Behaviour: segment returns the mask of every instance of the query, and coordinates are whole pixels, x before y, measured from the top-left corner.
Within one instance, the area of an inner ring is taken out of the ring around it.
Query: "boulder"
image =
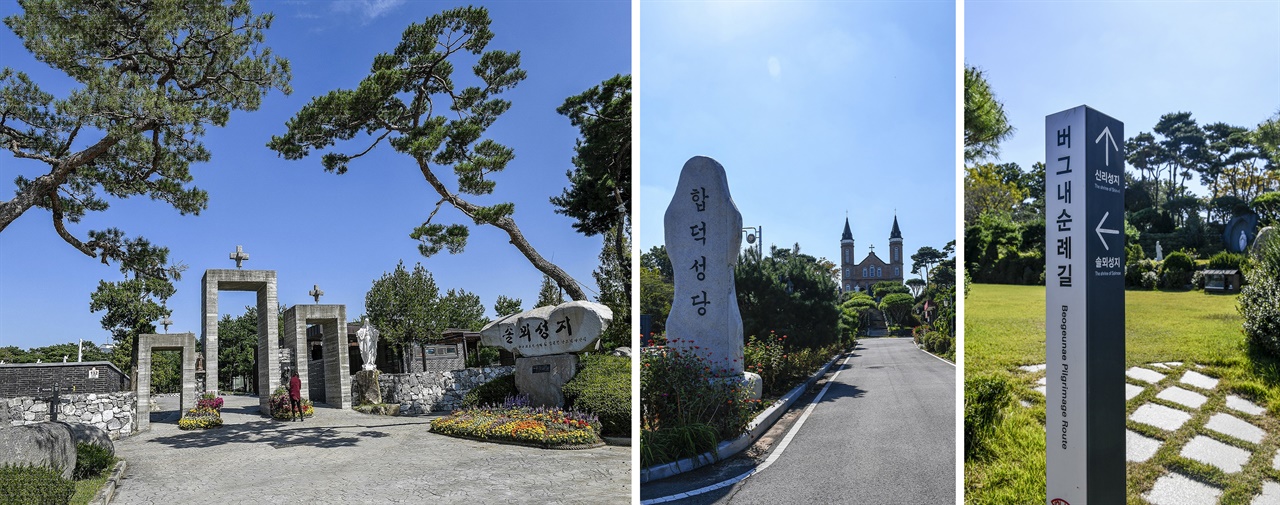
[[[60,470],[63,478],[71,479],[76,463],[76,454],[75,439],[66,424],[54,422],[44,422],[21,426],[12,426],[0,429],[0,465],[23,465],[47,467]]]
[[[630,347],[619,347],[610,353],[613,356],[631,357],[632,353]]]
[[[73,439],[73,443],[84,443],[101,447],[107,450],[110,454],[114,455],[114,445],[107,431],[94,425],[79,423],[70,423],[58,421],[58,423],[66,426],[71,434]]]
[[[377,404],[383,404],[382,396],[378,382],[378,376],[379,374],[377,370],[362,370],[351,376],[352,386],[352,400],[354,405]]]

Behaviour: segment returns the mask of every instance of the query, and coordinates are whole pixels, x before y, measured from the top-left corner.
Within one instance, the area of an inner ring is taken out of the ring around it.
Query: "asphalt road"
[[[733,486],[674,503],[778,504],[783,503],[919,504],[926,505],[955,503],[956,464],[955,367],[916,348],[910,339],[863,339],[822,399],[773,465]],[[724,469],[710,469],[645,485],[644,500],[710,485],[762,463],[768,454],[763,451],[723,463]],[[789,429],[806,405],[799,404],[777,430]],[[782,436],[778,432],[768,452],[776,451]]]

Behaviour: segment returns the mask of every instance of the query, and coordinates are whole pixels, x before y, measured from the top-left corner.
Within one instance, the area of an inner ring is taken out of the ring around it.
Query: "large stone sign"
[[[670,345],[683,353],[692,353],[702,356],[713,369],[713,374],[720,377],[743,377],[743,328],[735,292],[734,273],[741,244],[742,217],[731,197],[724,168],[711,158],[698,156],[690,159],[683,167],[674,196],[665,213],[664,221],[666,250],[674,270],[674,299],[666,325],[667,337],[675,341]]]
[[[612,319],[612,311],[605,305],[586,301],[572,301],[556,306],[540,307],[499,319],[481,329],[482,344],[506,349],[520,356],[528,357],[581,352],[592,348]]]

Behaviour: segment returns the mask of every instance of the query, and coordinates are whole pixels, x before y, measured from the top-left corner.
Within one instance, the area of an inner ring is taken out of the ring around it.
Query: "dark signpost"
[[[1079,106],[1046,117],[1046,349],[1047,357],[1046,426],[1047,504],[1072,505],[1125,503],[1126,497],[1124,365],[1124,176],[1123,123],[1086,106]]]

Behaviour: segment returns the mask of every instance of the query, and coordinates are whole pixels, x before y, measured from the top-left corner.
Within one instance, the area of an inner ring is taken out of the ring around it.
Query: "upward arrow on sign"
[[[1095,143],[1101,142],[1104,137],[1109,141],[1112,147],[1119,152],[1119,149],[1108,127],[1104,127],[1104,129],[1095,140]],[[1106,145],[1104,142],[1104,159],[1107,166],[1109,166],[1109,154],[1110,150],[1106,149]]]
[[[1102,227],[1106,220],[1109,216],[1109,212],[1104,212],[1104,215],[1095,229],[1095,231],[1104,245],[1104,249],[1109,251],[1109,246],[1107,243],[1103,234],[1114,234],[1118,235],[1120,232],[1114,229],[1107,229]]]

